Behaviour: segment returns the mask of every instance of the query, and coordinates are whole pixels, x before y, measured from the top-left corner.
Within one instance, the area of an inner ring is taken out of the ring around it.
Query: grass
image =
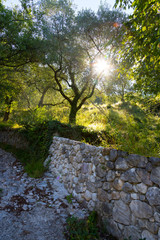
[[[136,103],[132,101],[129,102],[112,104],[107,103],[100,105],[92,104],[86,105],[78,112],[77,119],[77,124],[82,124],[73,127],[65,123],[61,123],[66,121],[66,116],[67,108],[61,109],[60,114],[62,122],[55,120],[51,120],[51,111],[48,113],[46,109],[38,110],[32,112],[30,111],[24,111],[21,115],[18,111],[18,116],[15,120],[15,122],[4,123],[0,123],[0,130],[13,129],[25,138],[29,143],[29,147],[23,150],[17,149],[12,146],[8,146],[4,144],[0,144],[1,148],[3,148],[7,151],[13,152],[17,158],[21,160],[29,176],[34,177],[41,177],[46,169],[44,168],[43,163],[48,155],[48,150],[52,141],[53,134],[63,137],[85,142],[94,145],[114,148],[133,153],[146,156],[151,156],[160,157],[160,119],[159,115],[149,111],[145,103],[140,101]],[[14,118],[16,115],[14,111]]]

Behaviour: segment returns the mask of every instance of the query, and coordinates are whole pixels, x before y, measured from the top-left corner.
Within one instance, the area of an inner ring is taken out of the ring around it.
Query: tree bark
[[[76,106],[75,105],[71,105],[69,117],[69,124],[74,125],[76,124],[76,117],[77,111],[78,111]]]
[[[43,107],[44,103],[43,105],[45,95],[46,93],[50,87],[49,86],[47,87],[43,90],[42,95],[38,104],[38,107]]]
[[[7,105],[6,110],[4,113],[3,122],[7,122],[9,119],[10,112],[11,108],[11,105],[13,101],[13,99],[8,97],[8,95],[5,100],[5,104]]]

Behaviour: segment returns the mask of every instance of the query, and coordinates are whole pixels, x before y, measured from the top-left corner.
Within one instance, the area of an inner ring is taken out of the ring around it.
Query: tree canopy
[[[159,8],[160,10],[160,5],[159,1],[153,0],[148,0],[144,1],[138,0],[117,0],[115,5],[122,8],[131,7],[133,8],[133,14],[130,15],[129,20],[125,23],[126,31],[123,41],[124,47],[123,45],[122,54],[124,61],[124,67],[129,61],[133,66],[133,72],[135,77],[136,83],[137,88],[141,90],[146,93],[151,93],[158,94],[160,91],[160,33],[160,29],[159,25],[160,21],[160,15]]]

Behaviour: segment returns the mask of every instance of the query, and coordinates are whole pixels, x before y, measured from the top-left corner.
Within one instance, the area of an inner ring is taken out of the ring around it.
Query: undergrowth
[[[66,230],[65,235],[67,240],[105,240],[119,240],[115,237],[114,237],[107,232],[106,227],[98,217],[98,215],[96,211],[92,211],[88,217],[84,219],[79,219],[73,216],[68,218],[67,221]],[[124,238],[124,240],[139,240],[137,239],[133,239],[131,236],[128,238]],[[146,240],[144,237],[143,239],[139,239],[140,240]]]

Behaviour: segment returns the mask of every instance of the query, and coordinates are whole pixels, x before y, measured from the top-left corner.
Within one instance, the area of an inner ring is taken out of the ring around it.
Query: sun
[[[96,73],[105,75],[109,75],[112,68],[112,67],[109,61],[103,58],[98,58],[94,64],[94,68]]]

